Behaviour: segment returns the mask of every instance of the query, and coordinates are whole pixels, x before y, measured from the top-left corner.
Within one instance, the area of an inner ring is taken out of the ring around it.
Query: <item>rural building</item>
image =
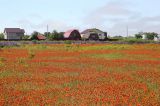
[[[73,30],[66,31],[64,34],[64,39],[73,40],[81,40],[81,36],[78,30],[73,29]]]
[[[43,35],[37,35],[37,39],[40,40],[46,40],[46,37]]]
[[[148,40],[147,35],[145,34],[143,34],[142,37],[143,40]]]
[[[44,35],[40,34],[38,35],[34,36],[36,37],[31,36],[27,39],[31,40],[46,40],[46,37]]]
[[[23,35],[24,37],[25,30],[24,29],[16,28],[5,28],[4,31],[4,39],[11,40],[18,40],[22,39]]]
[[[107,38],[107,33],[95,28],[91,29],[88,29],[82,32],[81,31],[81,36],[83,39],[92,40],[106,40]]]

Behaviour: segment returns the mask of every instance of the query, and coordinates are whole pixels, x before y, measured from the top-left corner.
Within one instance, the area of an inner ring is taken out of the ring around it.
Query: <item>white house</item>
[[[143,40],[148,40],[147,35],[145,34],[143,34],[142,37]]]
[[[97,40],[103,40],[107,39],[107,33],[95,28],[91,29],[88,29],[82,32],[81,31],[81,35],[82,39]]]
[[[4,31],[4,39],[11,40],[18,40],[22,39],[23,35],[24,37],[25,30],[24,29],[16,28],[5,28]]]

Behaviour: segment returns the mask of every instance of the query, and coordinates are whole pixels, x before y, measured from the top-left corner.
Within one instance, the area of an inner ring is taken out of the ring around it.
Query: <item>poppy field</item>
[[[160,106],[160,44],[131,44],[133,45],[125,44],[85,44],[79,45],[73,44],[65,44],[43,45],[22,45],[18,47],[5,47],[0,49],[0,106],[69,106],[136,106]]]

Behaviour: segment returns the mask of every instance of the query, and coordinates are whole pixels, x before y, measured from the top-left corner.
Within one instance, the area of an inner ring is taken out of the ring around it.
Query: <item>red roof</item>
[[[76,31],[74,30],[79,31],[75,29],[71,29],[73,30],[69,30],[64,33],[64,37],[66,38],[70,38],[69,37],[73,31]]]
[[[45,36],[41,35],[37,35],[38,40],[45,40],[47,38]]]

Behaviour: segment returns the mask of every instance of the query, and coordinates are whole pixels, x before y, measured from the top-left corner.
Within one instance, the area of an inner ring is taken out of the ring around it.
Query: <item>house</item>
[[[37,39],[40,40],[46,40],[46,37],[43,35],[37,35]]]
[[[148,40],[147,35],[146,34],[142,34],[142,39],[144,40]]]
[[[70,30],[69,30],[64,33],[64,39],[73,40],[81,40],[81,36],[78,30],[74,29]]]
[[[22,39],[23,35],[24,37],[25,30],[24,29],[16,28],[5,28],[4,31],[4,39],[11,40],[18,40]]]
[[[107,38],[107,33],[95,28],[91,29],[88,29],[82,32],[81,31],[81,36],[83,39],[90,40],[106,40]]]
[[[46,40],[46,37],[44,35],[40,34],[36,35],[35,37],[31,36],[27,39],[31,40]]]

